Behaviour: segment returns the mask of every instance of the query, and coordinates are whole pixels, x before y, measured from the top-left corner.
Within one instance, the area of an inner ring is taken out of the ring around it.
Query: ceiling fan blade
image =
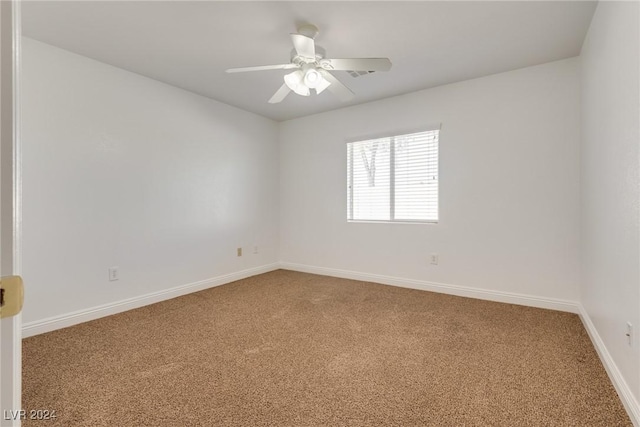
[[[286,84],[283,84],[269,100],[268,102],[272,104],[281,102],[285,97],[289,94],[290,90]]]
[[[314,39],[308,37],[301,34],[291,34],[291,38],[297,54],[301,56],[306,58],[310,58],[315,60],[316,56],[315,49],[315,44]]]
[[[320,70],[322,75],[330,84],[327,88],[328,90],[338,97],[341,101],[345,102],[351,100],[355,94],[330,73],[324,70]]]
[[[287,64],[270,65],[262,66],[257,66],[237,68],[226,69],[226,73],[233,73],[253,71],[271,70],[278,69],[287,69],[298,68],[298,65],[291,63]]]
[[[392,65],[390,60],[387,58],[352,58],[350,59],[324,59],[320,61],[320,66],[326,70],[340,70],[363,71],[389,71]]]

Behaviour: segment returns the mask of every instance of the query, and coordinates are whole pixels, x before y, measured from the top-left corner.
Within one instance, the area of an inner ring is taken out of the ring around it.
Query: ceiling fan
[[[227,73],[283,69],[293,69],[296,70],[284,76],[284,83],[270,99],[268,103],[279,103],[292,91],[299,95],[309,96],[312,88],[318,94],[327,89],[344,102],[353,98],[354,93],[329,72],[341,70],[360,72],[389,71],[392,64],[388,58],[363,58],[333,59],[325,58],[325,52],[323,48],[315,44],[314,38],[318,33],[318,28],[309,24],[300,27],[297,33],[290,34],[294,47],[291,54],[291,63],[285,64],[259,66],[227,69]]]

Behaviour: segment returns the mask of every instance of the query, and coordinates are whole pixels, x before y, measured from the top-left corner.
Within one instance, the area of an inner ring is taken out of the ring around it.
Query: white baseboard
[[[579,313],[579,302],[514,293],[439,283],[359,272],[284,262],[280,262],[280,267],[283,269],[329,276],[377,283],[401,287],[428,291],[478,299],[521,305],[574,313]]]
[[[279,263],[273,263],[262,266],[228,274],[159,291],[119,301],[48,318],[23,324],[22,334],[24,338],[71,326],[88,321],[115,314],[202,290],[218,286],[253,276],[280,269]]]
[[[634,426],[640,427],[640,405],[634,395],[618,368],[606,347],[590,317],[583,306],[580,305],[579,315],[604,366],[606,371],[618,394]]]

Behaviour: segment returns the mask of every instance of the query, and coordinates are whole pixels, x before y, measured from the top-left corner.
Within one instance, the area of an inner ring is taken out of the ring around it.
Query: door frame
[[[2,185],[0,185],[0,272],[3,276],[21,274],[21,240],[22,235],[21,196],[20,104],[19,85],[21,55],[21,0],[0,1],[0,90],[2,94],[0,113],[0,173]],[[2,345],[0,352],[0,374],[3,378],[0,382],[0,426],[17,427],[21,426],[22,362],[21,352],[22,326],[21,313],[13,317],[2,319],[0,326],[0,341]]]

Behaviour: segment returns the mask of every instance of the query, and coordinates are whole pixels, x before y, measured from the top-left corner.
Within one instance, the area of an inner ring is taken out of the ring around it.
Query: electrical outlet
[[[253,254],[258,254],[259,252],[258,247],[256,244],[253,248]]]
[[[439,261],[439,255],[434,253],[430,255],[430,264],[433,265],[438,265]]]
[[[237,256],[240,257],[242,256],[242,248],[240,247],[238,248],[237,249]]]
[[[115,266],[110,268],[109,267],[108,273],[109,271],[109,281],[115,281],[119,280],[119,267]]]
[[[627,322],[626,325],[626,335],[629,347],[630,346],[632,346],[633,330],[633,325],[629,322]]]

